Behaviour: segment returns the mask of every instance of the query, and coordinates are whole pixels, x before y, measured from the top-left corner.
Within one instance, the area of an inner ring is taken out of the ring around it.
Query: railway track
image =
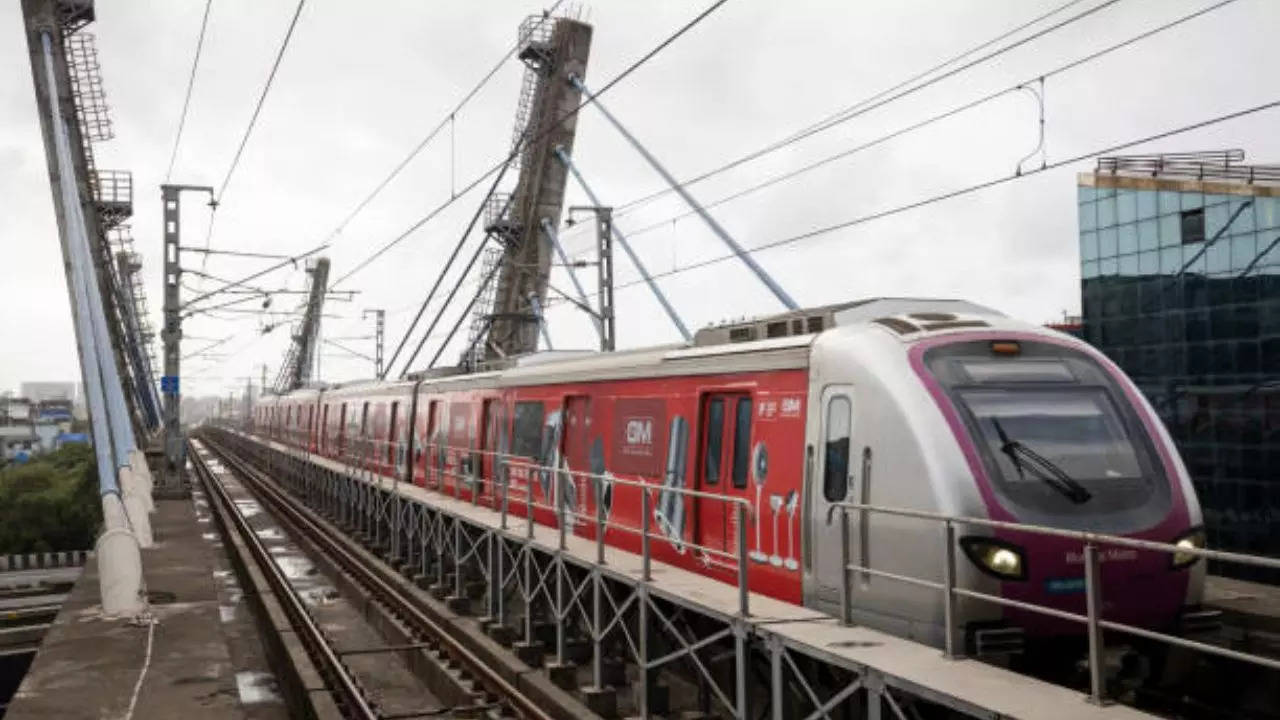
[[[376,720],[383,717],[369,701],[354,674],[348,670],[320,627],[311,616],[305,603],[255,532],[224,486],[220,483],[199,452],[189,452],[198,477],[203,485],[219,524],[225,533],[235,535],[270,588],[310,659],[330,690],[337,710],[343,717],[364,720]],[[323,710],[317,715],[327,715]]]
[[[413,640],[412,647],[426,651],[443,672],[451,672],[466,690],[471,702],[452,709],[459,717],[518,718],[522,720],[553,720],[554,716],[545,711],[536,700],[520,690],[454,637],[452,633],[425,612],[414,597],[402,589],[389,570],[370,563],[355,541],[340,535],[312,516],[312,511],[279,487],[262,472],[206,437],[200,441],[251,490],[265,509],[288,527],[291,532],[316,549],[372,602],[378,605],[410,631]],[[361,704],[353,700],[347,711],[347,681],[334,669],[335,695],[344,697],[341,704],[350,717],[382,717],[374,707],[371,715],[358,714]],[[328,667],[329,658],[340,659],[332,647],[317,647],[318,661]],[[360,695],[358,683],[352,683],[356,693]],[[353,680],[348,672],[345,679]]]

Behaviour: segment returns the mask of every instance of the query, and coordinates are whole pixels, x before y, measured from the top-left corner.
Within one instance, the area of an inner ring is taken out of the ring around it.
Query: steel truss
[[[532,668],[545,667],[553,682],[568,690],[580,690],[590,705],[605,714],[664,715],[677,710],[695,710],[708,717],[845,719],[850,718],[921,720],[920,709],[938,704],[980,717],[989,712],[846,660],[824,649],[796,643],[770,631],[770,622],[739,613],[716,613],[663,589],[661,584],[607,565],[603,543],[598,540],[596,558],[583,558],[566,550],[566,523],[560,523],[559,543],[550,545],[534,538],[533,527],[520,516],[494,527],[402,495],[397,482],[373,471],[367,461],[351,460],[339,471],[318,463],[306,453],[286,453],[240,435],[222,432],[222,442],[267,471],[269,475],[461,615],[475,616],[493,639],[512,648]],[[511,502],[528,502],[526,495],[511,487]],[[593,705],[592,697],[605,697],[604,705]]]

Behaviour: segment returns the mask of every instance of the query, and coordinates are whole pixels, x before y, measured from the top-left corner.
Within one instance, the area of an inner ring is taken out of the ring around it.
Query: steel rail
[[[555,720],[535,702],[455,638],[451,632],[427,615],[412,597],[408,596],[388,581],[375,569],[345,546],[344,542],[337,540],[312,518],[309,510],[300,507],[300,502],[281,490],[261,471],[218,443],[205,439],[206,445],[259,492],[258,497],[280,512],[317,547],[346,572],[353,580],[366,588],[374,598],[386,604],[415,630],[439,643],[441,650],[465,668],[479,684],[500,698],[517,715],[528,720]]]
[[[291,626],[301,641],[309,656],[329,681],[331,692],[350,718],[380,719],[380,714],[366,699],[362,689],[343,663],[307,610],[305,604],[239,509],[195,448],[190,447],[188,454],[217,511],[224,530],[229,532],[232,528],[226,524],[229,518],[287,615]],[[207,448],[213,449],[212,444],[205,442]]]

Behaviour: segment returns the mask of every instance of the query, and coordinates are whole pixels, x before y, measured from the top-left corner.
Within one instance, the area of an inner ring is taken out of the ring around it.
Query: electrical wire
[[[258,120],[283,58],[292,38],[306,0],[299,0],[291,19],[284,37],[280,45],[268,76],[257,102],[255,108],[235,154],[217,193],[216,202],[220,205],[223,201],[224,196]]]
[[[865,98],[819,121],[776,141],[682,182],[681,186],[688,187],[762,157],[908,96],[984,63],[1115,5],[1122,0],[1108,0],[1099,4],[920,83],[914,84],[916,80],[932,75],[992,45],[1042,21],[1076,4],[1070,2],[936,65],[925,71]],[[620,216],[674,191],[670,188],[665,188],[620,205],[614,214]]]
[[[369,265],[447,208],[498,172],[516,157],[526,143],[518,143],[507,156],[464,186],[461,191],[410,225],[407,229],[385,244],[331,285],[335,287]],[[729,0],[717,0],[615,76],[594,93],[594,98],[603,95],[652,59],[656,55],[692,29],[725,4]],[[566,120],[580,112],[592,100],[588,98],[546,125],[544,130],[529,142],[535,142],[547,136]]]
[[[1047,79],[1075,69],[1229,5],[1238,0],[1221,0],[1216,3],[1159,25],[1129,38],[1092,52],[1010,86],[987,94],[865,142],[823,157],[801,167],[781,173],[703,205],[703,209],[710,209],[747,196],[758,191],[795,178],[839,160],[844,159],[909,133],[1018,91],[1035,81]],[[666,227],[670,224],[696,214],[692,209],[668,217],[627,233],[628,238],[633,238]],[[590,249],[574,252],[575,259],[589,253]]]
[[[1182,134],[1280,107],[1280,99],[1140,138],[1083,153],[1017,174],[999,177],[901,205],[778,239],[747,249],[747,253],[756,253],[794,244],[840,230],[918,209],[940,202],[971,194],[1089,159]],[[653,274],[654,279],[671,276],[717,264],[737,258],[737,254],[727,254]],[[618,290],[642,284],[644,280],[634,280],[617,286]]]
[[[431,142],[447,125],[450,129],[451,139],[457,114],[479,93],[518,50],[521,44],[517,43],[511,47],[471,89],[411,150],[342,220],[328,235],[329,240],[341,234],[348,224],[368,206]],[[550,8],[544,11],[543,18],[539,21],[538,26],[547,21],[565,0],[557,0]],[[453,162],[451,149],[451,172]]]
[[[198,35],[193,59],[170,159],[165,177],[165,184],[169,183],[172,174],[186,121],[193,90],[194,82],[201,55],[211,8],[212,0],[206,0],[204,11]]]

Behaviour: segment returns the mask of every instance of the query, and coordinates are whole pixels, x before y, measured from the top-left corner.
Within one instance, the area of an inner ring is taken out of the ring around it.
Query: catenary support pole
[[[692,342],[692,336],[675,310],[647,270],[626,239],[618,229],[615,223],[611,229],[614,238],[623,249],[685,341]],[[557,147],[554,151],[557,158],[567,168],[593,205],[601,205],[600,201],[563,148]]]
[[[185,444],[181,428],[180,407],[181,403],[180,372],[183,308],[180,295],[182,269],[180,263],[180,194],[186,190],[206,192],[213,198],[212,187],[165,184],[161,186],[163,210],[163,311],[164,321],[161,333],[163,348],[163,375],[161,381],[163,404],[165,460],[160,485],[162,494],[175,497],[183,496],[182,473],[185,462]]]
[[[585,86],[577,76],[571,75],[570,82],[587,98],[642,156],[649,164],[730,249],[758,278],[788,310],[798,310],[799,306],[795,301],[749,253],[738,243],[676,179],[603,105]]]

